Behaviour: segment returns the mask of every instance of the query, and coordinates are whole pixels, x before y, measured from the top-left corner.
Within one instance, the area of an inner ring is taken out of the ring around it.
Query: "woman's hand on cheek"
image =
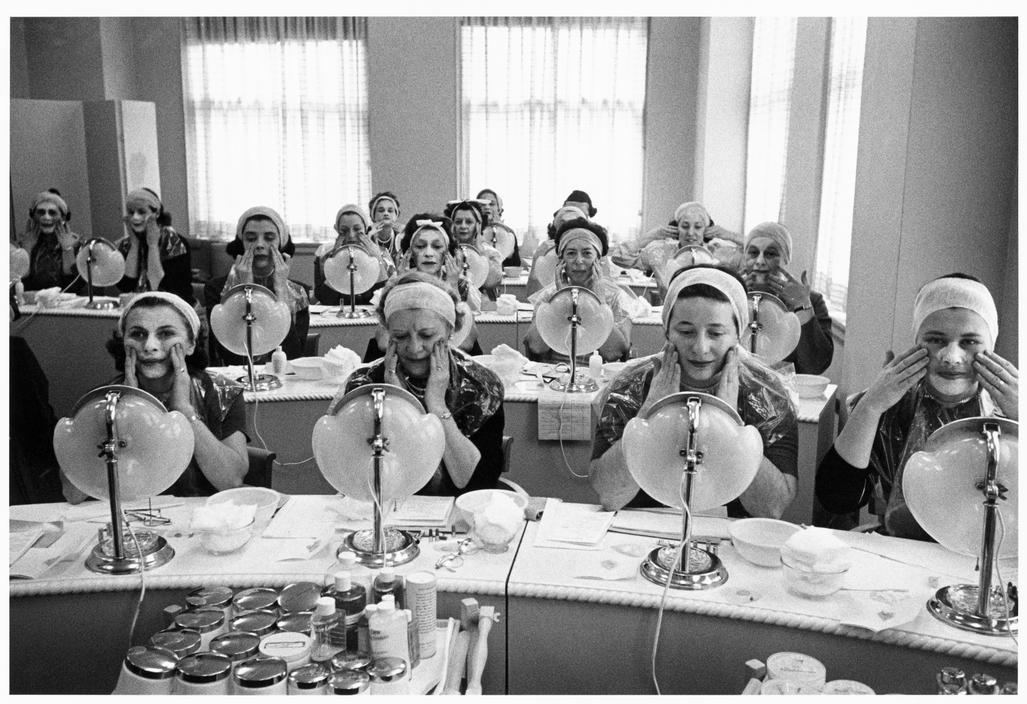
[[[926,375],[929,362],[928,351],[919,344],[897,356],[893,356],[885,365],[867,390],[860,403],[868,403],[879,415],[894,406],[911,387]]]
[[[395,342],[390,336],[386,349],[384,365],[384,381],[386,383],[398,386],[402,386],[398,375],[397,366],[398,360],[397,347]]]
[[[644,415],[659,400],[680,390],[681,373],[677,349],[672,342],[667,341],[664,345],[660,359],[660,367],[653,377],[647,397],[639,410],[639,415]]]
[[[727,351],[725,358],[725,362],[721,373],[716,392],[716,396],[727,403],[733,408],[737,408],[739,389],[739,358],[738,347],[736,344]]]
[[[448,388],[450,375],[449,362],[449,347],[447,341],[441,340],[434,345],[430,358],[430,366],[425,395],[425,404],[429,411],[434,409],[445,410],[445,395]]]
[[[156,221],[156,214],[151,214],[146,217],[145,226],[146,240],[149,247],[154,248],[159,245],[160,231]]]
[[[191,381],[185,360],[185,353],[181,344],[175,344],[169,349],[173,367],[172,391],[170,401],[171,409],[187,414],[193,411],[191,396]]]
[[[977,354],[972,364],[974,370],[980,382],[988,392],[1006,417],[1014,420],[1018,420],[1018,370],[1014,365],[997,354],[990,351],[985,351]]]
[[[132,387],[139,388],[136,372],[136,363],[137,357],[135,348],[126,344],[125,347],[125,363],[124,361],[125,384]]]

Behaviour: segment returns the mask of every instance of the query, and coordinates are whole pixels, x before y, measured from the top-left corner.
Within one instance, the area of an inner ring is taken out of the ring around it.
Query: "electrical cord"
[[[687,517],[687,529],[676,549],[674,561],[668,571],[668,575],[661,598],[651,657],[651,675],[657,695],[662,694],[657,680],[656,661],[665,605],[676,566],[680,564],[682,551],[687,547],[689,551],[686,561],[686,565],[690,565],[691,551],[690,542],[693,525],[692,514],[684,496],[685,473],[682,473],[682,478],[679,487],[680,495],[684,513]]]
[[[143,558],[143,554],[134,531],[130,523],[125,519],[125,525],[128,529],[135,547],[140,567],[140,592],[131,621],[129,632],[129,646],[131,647],[133,641],[134,631],[146,593],[145,566],[145,561]],[[124,514],[120,517],[124,520]]]
[[[995,558],[994,565],[1000,588],[1002,595],[1007,625],[1010,621],[1011,615],[1007,590],[1001,574],[1000,563],[1001,546],[1005,536],[1005,530],[1004,519],[1000,510],[995,510],[999,520],[1000,531],[995,552]],[[1014,632],[1011,629],[1008,634],[1018,648],[1018,640]],[[990,604],[990,594],[988,603]]]

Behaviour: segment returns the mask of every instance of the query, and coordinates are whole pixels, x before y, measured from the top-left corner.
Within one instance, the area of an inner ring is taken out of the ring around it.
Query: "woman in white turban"
[[[907,508],[902,492],[902,472],[910,456],[923,447],[928,436],[944,424],[966,417],[998,415],[1018,419],[1018,369],[993,351],[998,332],[996,306],[988,289],[979,280],[959,273],[932,280],[921,288],[914,303],[913,347],[890,360],[869,387],[857,396],[849,419],[817,470],[816,496],[827,511],[843,515],[856,510],[874,497],[877,509],[883,508],[883,530],[892,536],[931,540]]]

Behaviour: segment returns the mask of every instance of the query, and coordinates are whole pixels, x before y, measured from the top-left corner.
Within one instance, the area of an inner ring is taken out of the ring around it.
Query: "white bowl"
[[[247,544],[256,532],[255,522],[251,522],[239,527],[224,527],[216,529],[203,530],[197,531],[201,546],[208,552],[215,555],[229,554],[238,550]]]
[[[294,359],[289,362],[293,371],[298,378],[316,380],[325,377],[327,373],[326,365],[323,359],[316,357],[306,357]]]
[[[818,398],[822,397],[831,379],[823,376],[807,374],[795,374],[793,378],[793,384],[796,391],[800,398]]]
[[[487,505],[494,495],[500,494],[511,498],[523,511],[527,506],[527,498],[513,491],[494,489],[484,489],[468,492],[457,497],[455,501],[456,511],[454,515],[454,521],[462,520],[469,525],[474,513]]]
[[[816,597],[821,597],[833,594],[841,589],[845,580],[845,576],[849,569],[849,564],[841,564],[828,569],[815,571],[782,555],[780,559],[783,567],[785,582],[790,589],[803,596]]]
[[[781,547],[791,535],[800,530],[800,526],[780,520],[765,518],[748,518],[730,522],[728,530],[735,549],[745,560],[761,566],[776,567],[781,566]]]
[[[253,528],[255,534],[261,534],[268,525],[281,498],[279,492],[265,487],[241,486],[219,492],[207,498],[206,502],[208,505],[231,502],[237,505],[252,505],[256,506]]]

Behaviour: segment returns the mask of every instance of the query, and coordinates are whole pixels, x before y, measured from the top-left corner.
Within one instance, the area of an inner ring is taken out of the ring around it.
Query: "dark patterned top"
[[[784,474],[797,476],[797,450],[798,428],[795,410],[783,384],[774,372],[759,364],[743,358],[740,362],[739,377],[739,398],[736,407],[744,423],[756,427],[763,441],[764,456]],[[662,362],[662,356],[657,353],[625,368],[610,384],[599,401],[600,412],[592,447],[592,460],[602,457],[614,443],[620,440],[627,422],[636,417],[648,394],[651,383]],[[627,506],[655,506],[660,504],[641,490]],[[728,504],[728,515],[740,517],[748,515],[737,499]],[[713,394],[713,389],[687,389],[680,390],[700,391]]]
[[[62,290],[74,283],[68,291],[74,293],[80,293],[86,291],[86,284],[84,280],[74,281],[78,275],[76,268],[70,273],[63,272],[63,251],[56,234],[40,232],[37,240],[30,253],[30,269],[28,274],[22,279],[25,290],[39,290],[59,286]],[[77,254],[81,244],[75,244],[75,254]]]
[[[192,290],[192,280],[190,249],[185,239],[169,226],[160,227],[160,236],[158,244],[164,275],[159,285],[159,290],[176,294],[192,305],[195,301]],[[150,290],[149,280],[146,274],[148,255],[148,247],[143,236],[138,252],[139,262],[137,277],[124,276],[116,287],[123,292],[138,292]],[[131,232],[117,243],[119,251],[127,258],[131,247],[131,237],[139,237]]]
[[[455,486],[443,462],[438,473],[419,494],[457,495],[471,490],[494,487],[503,468],[502,437],[504,422],[503,406],[504,388],[497,375],[458,350],[450,350],[450,384],[445,396],[446,404],[461,432],[472,441],[479,450],[481,458],[468,485],[461,489]],[[332,401],[328,412],[332,413],[344,394],[365,385],[384,382],[384,359],[379,359],[365,367],[360,367],[351,374],[342,392]],[[424,387],[403,377],[404,387],[424,404]]]

